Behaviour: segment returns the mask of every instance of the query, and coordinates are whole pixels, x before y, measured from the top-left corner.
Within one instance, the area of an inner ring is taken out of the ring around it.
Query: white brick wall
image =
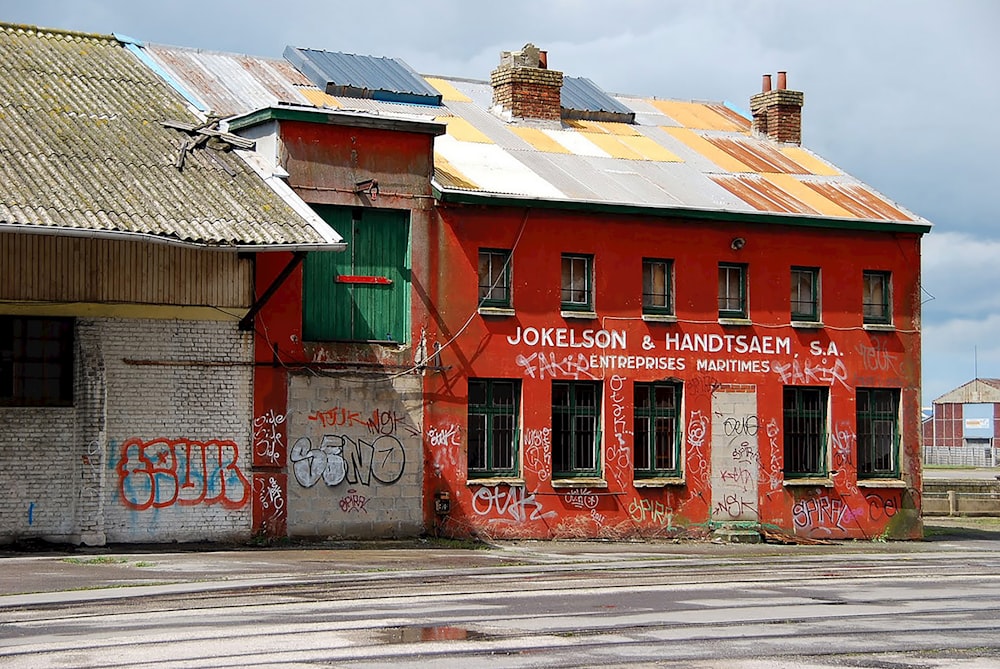
[[[0,541],[32,538],[85,543],[130,542],[211,541],[246,539],[250,534],[250,429],[252,418],[252,336],[239,332],[235,323],[200,321],[77,319],[75,405],[72,409],[0,409],[0,484],[9,502],[0,506]],[[125,459],[125,444],[133,443]]]

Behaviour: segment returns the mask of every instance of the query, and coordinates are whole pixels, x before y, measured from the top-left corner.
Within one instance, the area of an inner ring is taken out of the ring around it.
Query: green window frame
[[[747,304],[747,268],[746,264],[720,263],[718,267],[718,312],[720,318],[746,318],[748,313]]]
[[[601,466],[600,455],[601,431],[601,386],[599,382],[574,382],[552,381],[552,477],[557,478],[568,478],[599,475]]]
[[[521,385],[519,380],[503,379],[468,379],[468,428],[467,475],[469,479],[499,476],[517,476],[519,468],[519,431],[518,427]]]
[[[824,477],[828,475],[827,455],[827,410],[829,389],[825,387],[797,386],[785,386],[783,392],[784,473],[786,478],[816,477]]]
[[[312,252],[307,254],[303,266],[303,337],[308,341],[349,341],[406,343],[410,338],[410,308],[412,275],[410,262],[409,215],[404,211],[323,206],[314,206],[315,210],[348,242],[344,252]]]
[[[856,434],[858,473],[858,479],[877,478],[899,478],[898,453],[900,440],[899,423],[900,389],[892,388],[858,388],[856,392]]]
[[[499,249],[480,249],[478,256],[478,298],[480,307],[507,308],[512,306],[511,259],[511,250]]]
[[[0,316],[0,406],[23,407],[68,407],[74,404],[74,336],[75,322],[73,318]]]
[[[645,478],[675,476],[681,475],[679,447],[681,443],[679,414],[682,389],[681,383],[634,383],[634,418],[633,422],[634,470],[636,478]]]
[[[790,275],[791,281],[790,304],[790,317],[794,321],[818,322],[820,318],[820,269],[813,267],[792,267]]]
[[[891,324],[892,320],[891,303],[891,273],[886,271],[863,270],[863,323],[868,324]]]
[[[674,311],[673,276],[673,260],[665,259],[643,258],[642,263],[642,310],[644,314],[659,315],[673,315]]]
[[[561,309],[568,311],[593,311],[594,307],[593,282],[593,255],[562,254],[561,259]]]

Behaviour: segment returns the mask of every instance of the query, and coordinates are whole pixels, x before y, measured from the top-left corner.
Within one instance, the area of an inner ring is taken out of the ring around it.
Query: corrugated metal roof
[[[801,147],[780,144],[752,134],[750,120],[731,103],[669,100],[606,94],[615,108],[634,112],[633,124],[592,119],[567,119],[560,123],[504,119],[492,112],[492,88],[488,82],[436,76],[425,78],[425,85],[442,98],[440,108],[334,95],[324,104],[380,115],[410,115],[436,119],[449,125],[448,135],[435,139],[437,165],[436,184],[440,189],[501,196],[516,196],[668,208],[688,208],[733,212],[757,212],[880,222],[928,224],[923,220]],[[206,98],[217,84],[178,72],[181,81]],[[564,77],[564,94],[575,87],[581,79]],[[247,95],[240,113],[254,111],[252,96]],[[362,70],[389,59],[362,60]],[[571,99],[566,104],[588,107]],[[316,94],[307,95],[316,104]]]
[[[292,47],[287,47],[283,55],[318,87],[330,94],[390,101],[439,105],[441,101],[441,94],[399,59],[350,54]]]
[[[603,113],[630,122],[634,121],[635,112],[606,93],[592,81],[586,78],[564,76],[561,91],[561,105],[564,110],[586,113]]]
[[[183,143],[191,137],[186,132],[162,125],[162,121],[200,124],[178,95],[113,38],[0,24],[0,164],[0,227],[112,236],[147,235],[166,241],[228,247],[304,245],[335,245],[342,240],[318,217],[295,209],[302,201],[284,199],[236,153],[198,147],[184,153],[183,168],[176,167]]]

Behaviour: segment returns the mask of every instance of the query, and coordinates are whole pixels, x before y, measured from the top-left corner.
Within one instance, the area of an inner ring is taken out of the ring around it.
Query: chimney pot
[[[547,69],[547,51],[543,50],[539,50],[539,69]]]
[[[772,83],[770,74],[764,74],[762,80],[762,92],[770,92]]]
[[[801,141],[801,111],[804,101],[803,92],[786,90],[787,80],[787,71],[778,71],[777,76],[777,89],[771,90],[770,84],[770,75],[764,75],[763,91],[750,98],[750,110],[753,118],[752,127],[754,132],[774,141],[799,145]]]

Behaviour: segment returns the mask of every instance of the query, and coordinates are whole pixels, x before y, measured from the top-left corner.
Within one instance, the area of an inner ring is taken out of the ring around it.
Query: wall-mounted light
[[[379,185],[377,179],[367,179],[355,183],[354,193],[359,195],[364,194],[371,200],[375,201],[379,193]]]
[[[745,246],[746,242],[745,238],[739,237],[735,237],[731,242],[731,248],[735,251],[739,251]]]

